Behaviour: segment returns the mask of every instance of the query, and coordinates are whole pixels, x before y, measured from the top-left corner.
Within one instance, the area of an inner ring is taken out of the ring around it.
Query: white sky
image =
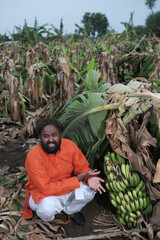
[[[139,25],[145,25],[145,20],[151,12],[145,4],[145,0],[78,0],[80,1],[74,0],[0,0],[0,34],[8,33],[9,32],[13,33],[14,26],[23,27],[24,23],[24,19],[26,19],[28,26],[33,27],[34,25],[35,17],[37,18],[39,26],[48,23],[47,30],[52,23],[54,26],[59,28],[61,18],[63,19],[64,29],[64,33],[73,33],[76,28],[75,23],[82,26],[81,22],[83,15],[87,12],[93,13],[94,12],[99,12],[106,15],[110,24],[111,28],[120,33],[124,30],[124,26],[119,22],[128,22],[130,18],[130,13],[134,12],[133,22],[134,26]],[[160,11],[160,0],[157,0],[156,7],[153,12]]]

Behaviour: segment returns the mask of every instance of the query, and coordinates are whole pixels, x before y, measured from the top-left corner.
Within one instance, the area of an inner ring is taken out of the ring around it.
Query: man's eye
[[[48,138],[48,135],[43,135],[44,138]]]
[[[56,137],[57,135],[56,134],[52,134],[52,137]]]

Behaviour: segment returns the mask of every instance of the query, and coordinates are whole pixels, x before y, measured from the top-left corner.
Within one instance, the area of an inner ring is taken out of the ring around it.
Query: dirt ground
[[[93,223],[93,219],[101,213],[102,211],[107,213],[111,210],[115,211],[114,210],[108,199],[108,195],[109,194],[105,193],[101,195],[97,193],[93,201],[92,201],[85,206],[82,210],[86,220],[86,222],[84,226],[79,226],[72,222],[68,223],[70,224],[63,225],[63,229],[64,228],[66,233],[66,237],[72,237],[70,238],[84,236],[93,235],[93,231],[94,227]],[[6,142],[5,144],[1,145],[0,146],[0,169],[5,166],[9,166],[9,170],[7,171],[10,171],[17,167],[24,166],[25,160],[28,150],[30,146],[25,141],[19,140],[14,140],[11,142]],[[119,237],[117,238],[111,238],[114,239],[123,239]]]

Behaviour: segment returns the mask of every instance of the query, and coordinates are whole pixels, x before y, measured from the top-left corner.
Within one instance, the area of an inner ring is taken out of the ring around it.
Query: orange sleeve
[[[66,194],[67,191],[71,191],[75,189],[80,187],[79,181],[78,181],[77,177],[70,177],[66,179],[51,181],[43,164],[40,160],[39,158],[34,155],[35,156],[31,156],[27,157],[25,166],[28,174],[28,178],[34,185],[38,190],[40,193],[46,196],[57,195],[61,195]],[[31,190],[33,189],[28,189]]]

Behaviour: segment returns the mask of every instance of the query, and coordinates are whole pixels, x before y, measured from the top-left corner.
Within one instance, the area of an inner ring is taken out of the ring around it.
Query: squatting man
[[[29,151],[26,158],[25,166],[28,176],[28,181],[25,186],[26,190],[25,207],[23,210],[23,219],[32,219],[34,211],[43,221],[51,222],[56,217],[54,216],[62,211],[68,215],[76,223],[80,225],[85,223],[84,217],[80,211],[86,204],[92,200],[97,192],[101,194],[106,191],[101,184],[105,181],[97,175],[101,172],[99,171],[90,169],[88,161],[75,143],[68,139],[62,138],[63,125],[56,119],[47,118],[39,121],[36,127],[36,130],[40,139],[40,144]]]

